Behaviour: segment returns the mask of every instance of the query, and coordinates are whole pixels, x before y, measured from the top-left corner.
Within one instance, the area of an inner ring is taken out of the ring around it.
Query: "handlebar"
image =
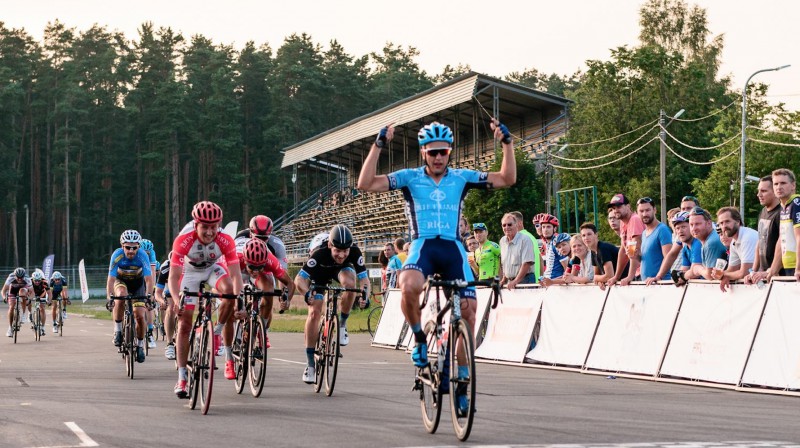
[[[335,293],[349,292],[353,292],[360,293],[362,302],[367,300],[368,292],[367,288],[362,289],[356,288],[348,288],[340,286],[322,285],[318,285],[312,282],[309,288],[309,292],[316,292],[331,291]]]
[[[195,297],[213,298],[230,299],[238,299],[240,296],[232,294],[227,294],[208,292],[193,292],[185,290],[183,293],[184,296]]]
[[[496,309],[498,305],[498,301],[502,301],[501,290],[502,290],[502,286],[498,277],[486,280],[480,280],[466,281],[462,279],[448,280],[441,280],[437,273],[437,275],[428,276],[427,284],[431,287],[441,287],[455,289],[461,289],[469,287],[480,286],[490,287],[493,292],[493,300],[491,306],[492,309]],[[427,305],[427,296],[419,308],[422,309]]]

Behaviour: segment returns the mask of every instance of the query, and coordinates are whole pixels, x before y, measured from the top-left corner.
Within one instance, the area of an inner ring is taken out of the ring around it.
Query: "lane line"
[[[403,365],[406,363],[390,363],[385,361],[367,362],[346,362],[340,361],[338,365]],[[278,361],[294,364],[303,365],[307,365],[307,362],[301,362],[279,358],[268,358],[269,360]]]
[[[307,362],[300,362],[289,360],[278,358],[267,358],[276,361],[280,361],[293,364],[303,365],[307,365]]]
[[[75,434],[81,441],[80,447],[96,447],[100,445],[94,441],[74,422],[64,422],[67,427],[75,433]]]

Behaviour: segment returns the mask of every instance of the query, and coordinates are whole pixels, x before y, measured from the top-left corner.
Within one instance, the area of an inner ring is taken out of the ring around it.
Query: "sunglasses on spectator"
[[[264,265],[260,266],[249,264],[247,264],[247,269],[253,271],[260,271],[264,269],[265,267]]]
[[[434,148],[432,149],[428,149],[424,150],[426,155],[428,155],[432,157],[443,156],[448,156],[453,148]]]
[[[515,225],[515,223],[501,223],[502,227],[511,227]]]
[[[124,249],[128,251],[135,251],[139,249],[139,247],[137,246],[123,246]]]
[[[652,198],[648,197],[642,197],[644,198],[640,198],[637,202],[637,205],[645,204],[649,204],[654,205],[654,201]]]
[[[690,211],[689,215],[692,216],[703,216],[707,218],[709,220],[711,220],[709,212],[698,206],[696,206]]]
[[[684,196],[681,200],[682,202],[685,201],[692,201],[696,203],[697,204],[699,204],[699,200],[695,196],[687,195],[688,196]]]

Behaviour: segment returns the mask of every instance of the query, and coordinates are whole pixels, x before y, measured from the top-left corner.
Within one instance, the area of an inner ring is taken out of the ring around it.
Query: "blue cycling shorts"
[[[417,239],[411,242],[408,256],[403,266],[402,270],[415,270],[420,272],[426,277],[437,273],[445,280],[452,280],[463,279],[467,281],[474,281],[474,277],[468,262],[466,253],[462,244],[456,241],[439,238],[431,238],[429,239]],[[459,290],[461,298],[475,299],[476,295],[474,286]]]

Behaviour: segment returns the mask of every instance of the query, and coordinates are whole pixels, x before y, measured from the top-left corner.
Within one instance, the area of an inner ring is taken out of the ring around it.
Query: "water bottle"
[[[766,285],[765,281],[762,279],[760,279],[757,283],[756,281],[756,285],[758,289],[764,289]],[[749,274],[753,274],[753,270],[752,268],[748,270]]]

